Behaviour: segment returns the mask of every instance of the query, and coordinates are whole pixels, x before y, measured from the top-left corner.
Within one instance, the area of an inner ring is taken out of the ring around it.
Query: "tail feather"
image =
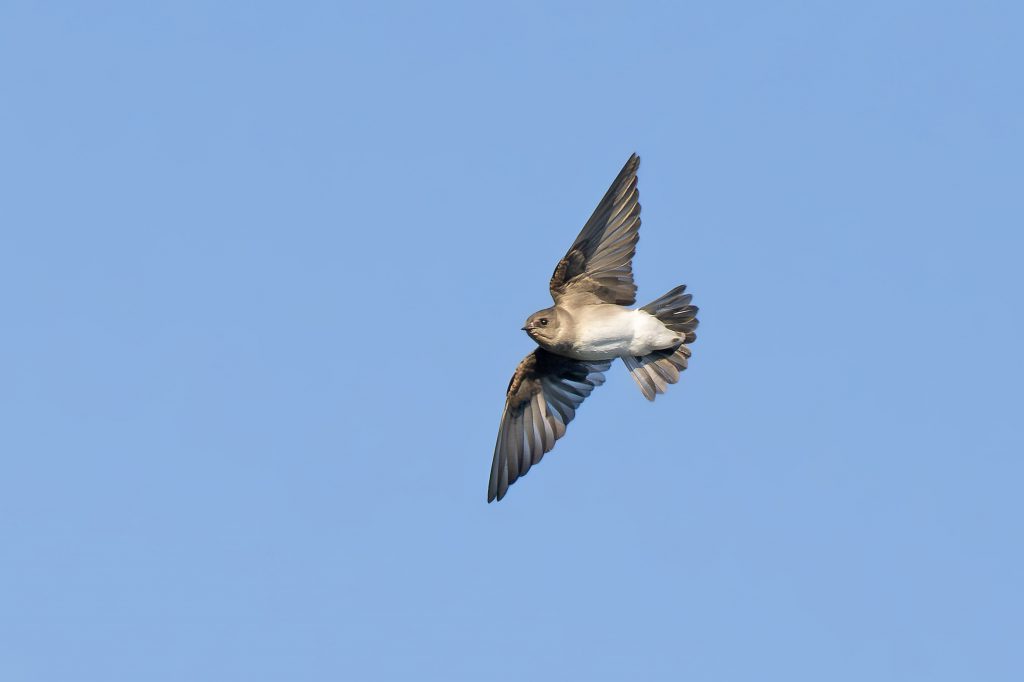
[[[696,339],[697,317],[698,307],[691,304],[692,295],[685,293],[685,284],[673,289],[641,309],[654,316],[669,329],[684,335],[683,341],[675,347],[655,351],[643,357],[624,356],[623,361],[645,397],[653,402],[657,394],[665,393],[669,384],[675,384],[679,379],[680,373],[686,369],[691,353],[688,345]]]
[[[692,295],[685,293],[686,285],[679,285],[654,301],[642,307],[641,309],[656,317],[667,326],[670,330],[685,334],[685,344],[692,343],[696,338],[695,331],[699,322],[696,316],[699,310],[697,306],[691,305]]]

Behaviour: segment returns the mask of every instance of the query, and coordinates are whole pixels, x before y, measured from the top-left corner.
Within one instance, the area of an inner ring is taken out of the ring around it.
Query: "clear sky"
[[[1024,105],[1020,2],[343,3],[49,3],[9,0],[0,10],[0,679],[13,681],[370,680],[1018,681],[1024,678],[1024,438],[1022,432]],[[690,369],[667,395],[647,404],[620,364],[580,410],[565,439],[498,504],[486,505],[486,481],[508,377],[532,345],[520,328],[529,313],[549,305],[547,277],[630,152],[639,152],[643,225],[635,266],[641,304],[687,282],[702,317]]]

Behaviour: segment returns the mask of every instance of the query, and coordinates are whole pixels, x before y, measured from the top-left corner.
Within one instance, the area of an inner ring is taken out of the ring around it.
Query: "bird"
[[[641,225],[637,173],[641,158],[635,153],[631,155],[552,274],[549,286],[554,305],[529,315],[522,329],[538,346],[520,362],[509,383],[493,456],[488,488],[488,503],[504,498],[509,487],[536,465],[565,433],[578,408],[597,386],[602,385],[613,361],[620,357],[645,398],[652,401],[678,381],[691,356],[689,345],[695,341],[698,309],[684,285],[677,286],[648,304],[633,310],[637,295],[631,267]]]

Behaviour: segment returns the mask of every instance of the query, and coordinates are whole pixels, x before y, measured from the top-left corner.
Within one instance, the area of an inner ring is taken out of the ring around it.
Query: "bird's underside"
[[[555,306],[532,315],[524,328],[539,346],[522,360],[510,382],[493,457],[488,492],[488,502],[502,499],[511,485],[543,457],[564,434],[580,405],[603,380],[614,358],[621,357],[646,398],[651,400],[678,380],[690,357],[689,344],[696,340],[697,310],[682,285],[636,311],[623,307],[634,304],[636,291],[631,264],[638,238],[640,215],[636,174],[640,158],[633,153],[554,272],[549,286]]]
[[[604,360],[627,356],[644,356],[654,351],[675,347],[684,341],[684,334],[669,329],[655,316],[643,309],[633,310],[613,304],[589,303],[572,306],[563,304],[555,305],[552,315],[557,320],[557,327],[547,339],[528,323],[527,330],[541,347],[554,353],[579,360]]]

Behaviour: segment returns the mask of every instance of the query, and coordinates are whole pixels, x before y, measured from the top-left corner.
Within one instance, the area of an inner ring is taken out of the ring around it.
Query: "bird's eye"
[[[538,321],[541,325],[542,326],[547,326],[548,323],[548,319],[546,318],[542,318]]]

